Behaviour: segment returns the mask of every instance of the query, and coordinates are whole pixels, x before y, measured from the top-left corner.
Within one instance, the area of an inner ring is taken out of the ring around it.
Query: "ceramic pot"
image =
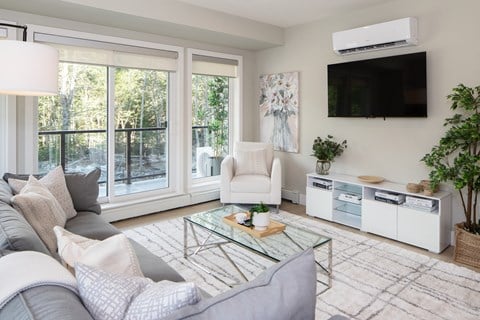
[[[270,212],[262,212],[260,213],[254,212],[252,224],[254,225],[254,229],[260,231],[262,231],[267,229],[270,223]]]
[[[322,175],[328,175],[331,164],[331,162],[327,160],[317,160],[316,165],[316,173]]]

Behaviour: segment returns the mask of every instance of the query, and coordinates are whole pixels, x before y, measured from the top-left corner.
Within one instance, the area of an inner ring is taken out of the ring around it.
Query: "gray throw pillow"
[[[99,189],[98,180],[101,174],[101,170],[97,168],[88,173],[65,173],[65,178],[66,184],[71,196],[74,206],[77,211],[90,211],[99,214],[101,213],[101,207],[97,200],[99,193]]]
[[[98,179],[100,178],[101,172],[100,168],[96,168],[88,173],[65,173],[65,181],[73,203],[74,207],[76,211],[90,211],[99,214],[101,213],[101,207],[97,200],[99,192]],[[7,183],[9,179],[28,180],[30,175],[26,174],[22,174],[4,173],[3,178]],[[43,175],[34,174],[34,178],[40,179]]]

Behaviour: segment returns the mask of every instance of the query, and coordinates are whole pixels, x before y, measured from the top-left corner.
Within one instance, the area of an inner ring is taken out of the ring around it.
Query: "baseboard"
[[[299,202],[299,192],[297,191],[282,189],[281,194],[282,199],[290,200],[293,203],[298,204]]]
[[[139,201],[135,203],[119,203],[112,205],[108,205],[102,206],[102,218],[109,222],[117,221],[150,214],[167,210],[168,210],[220,199],[219,198],[219,193],[218,189],[213,191],[199,192],[188,194],[179,195],[163,198],[146,200],[143,202]]]

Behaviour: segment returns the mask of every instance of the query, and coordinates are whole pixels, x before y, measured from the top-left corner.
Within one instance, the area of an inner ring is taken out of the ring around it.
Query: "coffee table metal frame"
[[[273,256],[261,245],[265,238],[279,235],[274,235],[263,238],[256,238],[239,229],[233,227],[226,224],[222,221],[223,216],[229,215],[234,212],[244,212],[245,209],[231,205],[184,217],[184,256],[189,262],[228,286],[232,287],[232,285],[227,283],[222,279],[215,275],[215,273],[199,264],[190,258],[205,250],[217,247],[220,251],[243,279],[248,282],[248,279],[240,268],[224,249],[222,246],[228,244],[234,244],[274,262],[279,262],[289,256]],[[311,247],[315,249],[320,249],[327,245],[327,264],[325,265],[316,260],[317,270],[327,276],[327,282],[317,278],[317,282],[323,284],[326,288],[317,292],[318,295],[332,287],[332,239],[301,228],[286,224],[286,230],[281,233],[289,242],[294,245],[299,252]],[[293,230],[299,233],[318,237],[318,241],[308,245],[308,247],[304,246],[286,231]],[[212,219],[208,219],[207,224],[192,218],[201,215],[210,215],[217,214]],[[195,229],[197,227],[204,229],[208,234],[204,240],[200,240]],[[234,239],[238,233],[252,241],[252,245]],[[190,227],[195,244],[190,246],[188,243],[188,225]],[[215,237],[221,239],[215,241]],[[189,250],[194,250],[190,254]]]

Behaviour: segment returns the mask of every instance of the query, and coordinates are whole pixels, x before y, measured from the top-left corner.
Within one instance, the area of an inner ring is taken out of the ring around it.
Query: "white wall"
[[[284,46],[257,52],[257,79],[260,74],[293,71],[300,71],[299,154],[277,152],[283,161],[284,188],[305,194],[306,173],[314,171],[315,158],[310,155],[314,137],[330,134],[339,139],[348,139],[348,149],[332,165],[332,171],[354,175],[366,174],[383,176],[388,180],[402,183],[415,182],[428,177],[428,170],[420,160],[440,138],[444,131],[443,125],[444,119],[452,114],[446,96],[459,82],[471,86],[479,85],[480,63],[480,44],[478,40],[480,1],[472,0],[446,1],[430,0],[398,0],[367,9],[292,28],[286,30]],[[353,118],[327,118],[327,64],[414,52],[427,51],[428,118],[377,119]],[[348,56],[337,56],[332,49],[331,36],[332,32],[368,25],[410,16],[417,17],[419,26],[419,46],[385,50]],[[458,200],[454,193],[454,223],[463,219]]]

